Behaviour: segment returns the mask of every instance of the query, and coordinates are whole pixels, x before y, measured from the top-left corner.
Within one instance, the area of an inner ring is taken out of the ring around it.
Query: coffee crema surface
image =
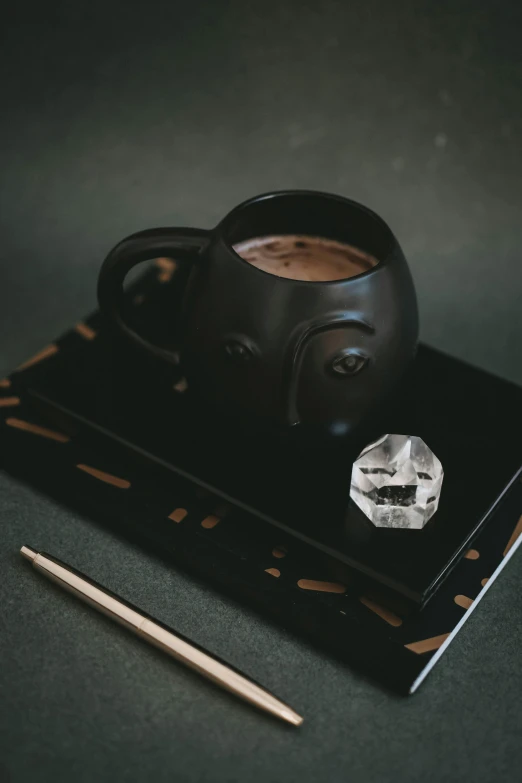
[[[376,266],[378,262],[376,258],[353,246],[330,239],[305,235],[275,235],[251,238],[235,244],[233,248],[238,255],[253,266],[272,275],[289,279],[313,282],[321,282],[339,280],[356,276]]]

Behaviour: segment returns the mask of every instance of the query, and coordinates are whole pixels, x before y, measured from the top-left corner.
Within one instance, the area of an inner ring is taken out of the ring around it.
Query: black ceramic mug
[[[123,283],[129,270],[141,261],[166,256],[191,266],[180,316],[180,357],[191,393],[204,404],[284,429],[300,423],[322,428],[339,435],[353,431],[388,394],[414,355],[418,333],[417,303],[411,275],[400,246],[385,222],[366,207],[339,196],[310,191],[284,191],[258,196],[236,207],[213,229],[162,228],[143,231],[126,238],[109,253],[100,272],[98,294],[101,309],[121,332],[159,360],[177,363],[178,356],[152,344],[132,330],[122,317]],[[293,279],[262,270],[235,250],[249,246],[248,240],[265,237],[288,248],[288,241],[302,248],[321,239],[330,241],[330,246],[348,246],[361,263],[357,274],[328,280]]]

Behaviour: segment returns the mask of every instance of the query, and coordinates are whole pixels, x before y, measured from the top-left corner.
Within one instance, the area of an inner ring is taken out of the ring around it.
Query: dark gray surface
[[[410,260],[420,299],[423,339],[510,379],[522,381],[520,345],[522,335],[520,257],[522,195],[520,4],[466,2],[363,3],[146,3],[46,3],[30,14],[25,5],[3,19],[1,57],[4,85],[0,136],[1,334],[0,370],[7,372],[93,306],[96,270],[108,248],[124,235],[142,227],[165,224],[211,225],[231,206],[255,192],[284,187],[322,188],[361,200],[382,214],[395,230]],[[14,781],[80,781],[405,780],[518,780],[521,761],[522,556],[515,557],[416,697],[397,699],[224,598],[7,477],[1,476],[1,674],[0,765]],[[307,722],[300,731],[291,730],[230,699],[36,576],[16,554],[22,542],[50,550],[241,667],[304,713]]]

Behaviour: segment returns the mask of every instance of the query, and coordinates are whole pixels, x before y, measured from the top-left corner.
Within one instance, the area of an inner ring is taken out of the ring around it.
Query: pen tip
[[[296,726],[300,726],[303,722],[303,717],[299,715],[292,710],[284,710],[281,715],[285,720],[292,724]]]
[[[38,553],[38,552],[27,546],[22,546],[20,550],[21,555],[28,560],[32,562],[36,557]]]

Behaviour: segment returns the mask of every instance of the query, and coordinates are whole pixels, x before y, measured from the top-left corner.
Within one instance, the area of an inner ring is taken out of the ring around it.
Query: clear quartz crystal
[[[407,435],[387,434],[366,447],[353,464],[350,495],[353,500],[376,527],[422,529],[437,510],[443,478],[443,469],[439,460],[420,437]]]

